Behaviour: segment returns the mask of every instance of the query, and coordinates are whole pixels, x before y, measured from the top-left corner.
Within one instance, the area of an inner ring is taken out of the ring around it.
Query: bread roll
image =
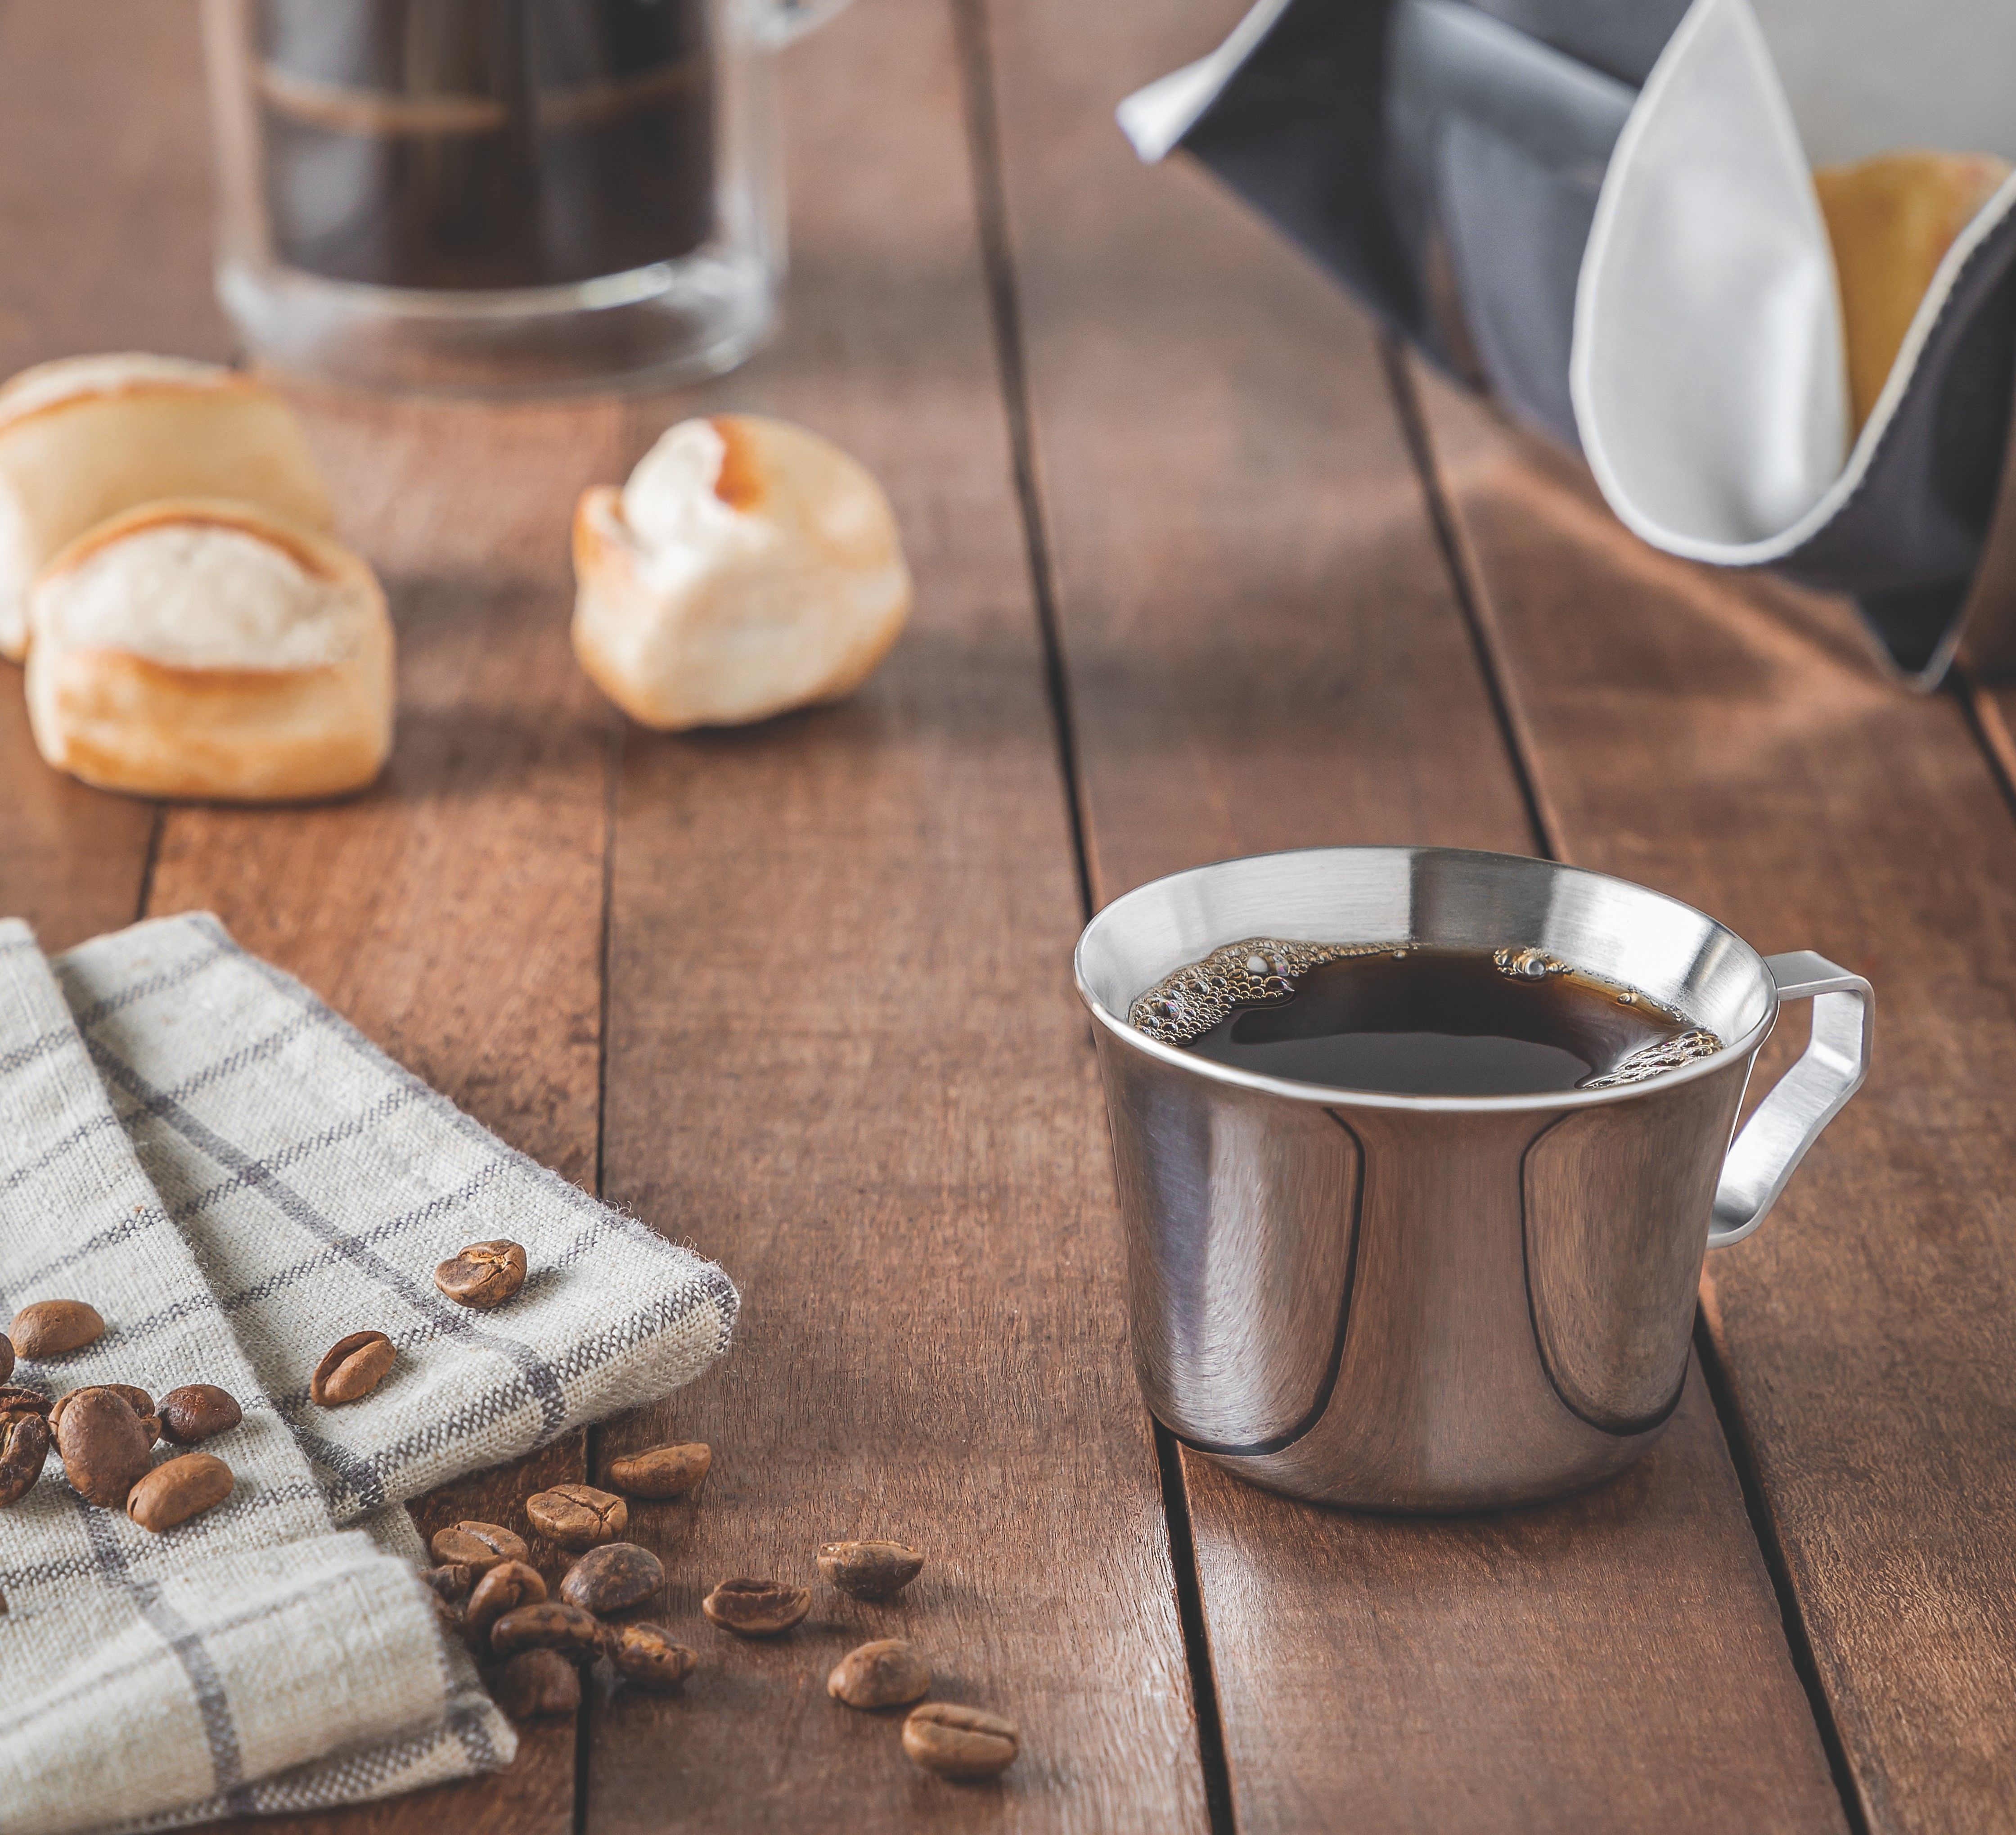
[[[686,420],[671,428],[637,466],[625,487],[590,488],[578,503],[573,540],[578,593],[572,636],[581,665],[610,698],[639,723],[663,729],[743,723],[851,693],[874,669],[901,631],[911,603],[911,585],[893,514],[882,489],[863,467],[827,441],[790,423],[746,415]]]
[[[178,496],[226,497],[246,501],[314,529],[329,526],[329,498],[293,413],[282,398],[256,379],[211,364],[133,353],[60,359],[22,372],[0,389],[0,654],[19,661],[27,640],[23,595],[34,575],[64,546],[103,519],[144,503]]]
[[[2011,171],[2009,162],[1989,154],[1898,150],[1851,164],[1816,170],[1815,183],[1833,247],[1841,294],[1854,424],[1859,432],[1881,392],[1913,319],[1948,249]]]
[[[383,593],[369,565],[331,540],[241,503],[187,499],[144,506],[99,525],[62,551],[34,581],[28,595],[32,633],[25,681],[32,732],[48,762],[103,788],[169,797],[265,802],[321,796],[358,788],[376,777],[391,747],[393,699],[393,634]]]

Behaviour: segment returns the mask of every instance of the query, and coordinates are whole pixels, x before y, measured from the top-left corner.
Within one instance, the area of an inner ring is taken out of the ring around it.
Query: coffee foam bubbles
[[[1400,942],[1323,944],[1255,937],[1219,947],[1202,960],[1175,972],[1136,999],[1128,1011],[1128,1024],[1150,1037],[1172,1045],[1186,1045],[1205,1034],[1238,1008],[1277,1004],[1294,997],[1298,978],[1325,964],[1355,957],[1407,955],[1413,946]],[[1657,1040],[1627,1055],[1607,1072],[1586,1079],[1575,1087],[1597,1091],[1634,1084],[1722,1051],[1726,1043],[1707,1028],[1691,1027],[1673,1037]],[[1492,951],[1492,962],[1499,974],[1517,982],[1540,982],[1575,972],[1571,964],[1535,946],[1507,946]],[[1667,1011],[1636,990],[1605,982],[1620,1004]]]
[[[1178,970],[1134,1000],[1128,1013],[1128,1024],[1161,1042],[1183,1045],[1201,1036],[1239,1006],[1270,1004],[1287,1000],[1295,992],[1295,978],[1321,964],[1349,957],[1384,954],[1405,954],[1409,946],[1402,943],[1316,944],[1255,937],[1221,946],[1201,961]]]

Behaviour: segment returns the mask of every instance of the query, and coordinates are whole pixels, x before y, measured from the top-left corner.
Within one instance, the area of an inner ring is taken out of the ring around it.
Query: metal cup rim
[[[1719,919],[1670,895],[1618,876],[1539,858],[1492,851],[1401,844],[1279,849],[1196,864],[1142,883],[1109,901],[1085,925],[1073,954],[1074,982],[1079,997],[1093,1017],[1118,1041],[1177,1070],[1226,1085],[1289,1100],[1323,1105],[1425,1112],[1510,1113],[1574,1110],[1630,1101],[1711,1076],[1752,1056],[1774,1025],[1780,1004],[1770,972],[1760,953]],[[1316,1084],[1244,1070],[1150,1038],[1107,1008],[1089,986],[1085,961],[1086,945],[1100,926],[1127,903],[1192,875],[1251,862],[1305,856],[1392,855],[1440,856],[1543,867],[1665,901],[1694,916],[1731,941],[1750,959],[1769,997],[1762,1018],[1719,1052],[1637,1083],[1602,1089],[1476,1096],[1417,1095]]]

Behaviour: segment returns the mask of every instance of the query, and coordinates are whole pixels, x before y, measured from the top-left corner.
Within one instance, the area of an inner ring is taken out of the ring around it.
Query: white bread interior
[[[583,668],[611,699],[641,723],[662,729],[743,723],[851,693],[882,660],[907,619],[913,592],[893,511],[867,469],[829,442],[787,422],[739,414],[681,422],[662,436],[621,490],[601,486],[584,493],[576,512],[574,544],[578,590],[572,638]]]
[[[31,727],[47,762],[100,788],[157,796],[237,801],[289,800],[340,794],[371,782],[391,750],[393,714],[393,633],[383,593],[367,564],[326,537],[241,503],[185,499],[142,506],[94,528],[57,556],[33,583],[28,598],[32,632],[26,679]]]
[[[30,581],[66,546],[101,521],[144,503],[181,496],[238,499],[310,528],[326,528],[331,521],[329,497],[293,413],[283,398],[259,380],[213,364],[139,352],[64,359],[23,371],[0,388],[0,654],[19,661],[27,642],[25,597]]]

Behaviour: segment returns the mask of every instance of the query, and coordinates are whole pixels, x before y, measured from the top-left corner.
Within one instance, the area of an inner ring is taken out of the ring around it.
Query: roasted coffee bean
[[[702,1442],[657,1446],[612,1460],[608,1469],[610,1480],[617,1490],[632,1497],[663,1500],[682,1497],[698,1487],[711,1467],[711,1448]]]
[[[46,1419],[51,1414],[53,1405],[51,1398],[38,1391],[21,1386],[6,1384],[0,1386],[0,1414],[35,1413]]]
[[[829,1695],[856,1709],[872,1710],[917,1702],[930,1690],[931,1672],[909,1642],[901,1639],[887,1639],[866,1643],[849,1652],[830,1673],[827,1683]]]
[[[170,1440],[181,1445],[195,1445],[239,1425],[243,1418],[239,1404],[227,1391],[214,1385],[199,1383],[179,1386],[161,1397],[158,1407],[164,1434]]]
[[[915,1578],[924,1563],[923,1551],[894,1541],[870,1540],[825,1544],[818,1551],[815,1564],[823,1579],[841,1591],[859,1600],[880,1600],[893,1595]]]
[[[527,1517],[538,1532],[562,1547],[578,1551],[615,1540],[628,1528],[628,1509],[622,1498],[582,1484],[565,1484],[536,1494],[527,1499],[525,1507]]]
[[[521,1651],[503,1665],[491,1684],[492,1693],[499,1707],[514,1720],[571,1715],[578,1709],[581,1700],[580,1678],[573,1664],[556,1650],[537,1648]]]
[[[470,1244],[437,1266],[434,1277],[436,1285],[445,1295],[463,1305],[480,1310],[491,1310],[518,1292],[527,1274],[526,1252],[520,1244],[502,1239]]]
[[[49,1410],[49,1423],[52,1433],[59,1433],[61,1419],[67,1406],[75,1398],[88,1393],[104,1392],[115,1394],[123,1399],[143,1422],[154,1413],[154,1403],[146,1391],[133,1386],[118,1384],[92,1385],[70,1391],[56,1399]]]
[[[505,1561],[527,1562],[530,1552],[525,1540],[503,1526],[479,1520],[463,1520],[436,1532],[429,1546],[437,1563],[466,1565],[480,1574]]]
[[[593,1616],[580,1607],[563,1602],[552,1600],[518,1606],[498,1617],[489,1627],[490,1648],[500,1657],[529,1648],[556,1649],[579,1658],[591,1658],[601,1648],[601,1627]]]
[[[592,1613],[606,1613],[635,1607],[657,1592],[664,1583],[664,1570],[657,1557],[648,1550],[628,1542],[614,1542],[593,1548],[574,1563],[560,1584],[560,1598]]]
[[[45,1421],[39,1414],[22,1411],[0,1422],[0,1508],[12,1505],[27,1493],[40,1475],[49,1450],[50,1437]]]
[[[810,1591],[773,1580],[741,1577],[722,1581],[702,1602],[703,1613],[714,1624],[742,1636],[752,1638],[777,1635],[792,1628],[805,1617],[811,1603]]]
[[[101,1387],[83,1390],[63,1398],[66,1404],[54,1437],[70,1484],[90,1502],[108,1509],[123,1508],[133,1487],[148,1470],[152,1440],[128,1401],[113,1390]]]
[[[467,1599],[478,1577],[477,1570],[467,1564],[445,1563],[425,1570],[423,1577],[433,1592],[441,1599],[457,1605]]]
[[[664,1693],[676,1689],[696,1667],[698,1658],[692,1649],[672,1640],[665,1628],[653,1623],[636,1622],[603,1628],[602,1647],[617,1672],[643,1687]]]
[[[376,1388],[395,1359],[397,1350],[383,1332],[367,1331],[347,1335],[329,1350],[317,1368],[311,1382],[311,1398],[319,1406],[335,1407],[359,1400]]]
[[[928,1703],[913,1710],[905,1721],[902,1740],[905,1754],[918,1766],[939,1776],[962,1781],[995,1777],[1016,1758],[1019,1750],[1019,1730],[1012,1721],[978,1709],[942,1703]]]
[[[131,1487],[125,1505],[128,1516],[139,1527],[155,1533],[162,1533],[221,1503],[234,1489],[234,1476],[226,1462],[209,1454],[193,1451],[167,1460],[145,1473]]]
[[[74,1397],[99,1390],[119,1396],[131,1408],[139,1421],[150,1448],[161,1439],[161,1422],[146,1391],[133,1386],[120,1384],[96,1385],[71,1391],[56,1400],[51,1409],[49,1419],[52,1437],[59,1433],[59,1422],[67,1404]]]
[[[521,1607],[546,1602],[549,1592],[544,1579],[535,1568],[523,1562],[507,1559],[478,1577],[469,1598],[463,1619],[473,1643],[480,1649],[498,1620]]]
[[[0,1334],[0,1384],[4,1384],[11,1375],[16,1359],[15,1348],[10,1339],[3,1334]]]
[[[94,1308],[80,1300],[53,1300],[36,1302],[22,1308],[14,1316],[6,1333],[18,1355],[34,1359],[56,1357],[81,1349],[97,1339],[105,1330],[104,1321]]]
[[[464,1628],[464,1608],[462,1603],[434,1595],[431,1601],[438,1620],[445,1633],[459,1635]]]

